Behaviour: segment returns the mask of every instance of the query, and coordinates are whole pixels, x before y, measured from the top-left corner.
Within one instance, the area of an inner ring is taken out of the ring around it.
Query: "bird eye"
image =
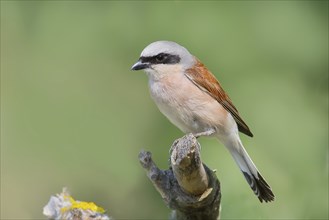
[[[160,54],[156,56],[156,61],[158,62],[162,62],[166,59],[166,55],[164,54]]]

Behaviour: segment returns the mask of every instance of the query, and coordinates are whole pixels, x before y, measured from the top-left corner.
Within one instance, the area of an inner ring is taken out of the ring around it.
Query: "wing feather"
[[[247,125],[240,116],[238,111],[227,94],[225,92],[213,74],[197,59],[197,63],[193,68],[187,69],[185,76],[190,80],[199,88],[203,91],[207,93],[219,102],[233,117],[237,124],[239,131],[251,137],[253,137],[252,133]]]

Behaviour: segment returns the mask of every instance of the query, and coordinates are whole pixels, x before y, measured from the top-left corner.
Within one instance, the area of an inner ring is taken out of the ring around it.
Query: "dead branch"
[[[220,184],[214,172],[201,162],[200,145],[192,134],[189,134],[175,141],[171,147],[170,154],[170,161],[171,165],[168,170],[160,170],[153,161],[151,157],[151,153],[142,150],[139,155],[139,159],[142,166],[147,171],[147,175],[164,200],[167,206],[172,209],[171,219],[180,220],[191,219],[214,220],[219,218],[220,210],[220,203],[221,197]]]

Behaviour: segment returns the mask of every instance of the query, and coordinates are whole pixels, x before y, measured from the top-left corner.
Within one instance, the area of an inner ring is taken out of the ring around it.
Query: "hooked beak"
[[[148,63],[144,63],[140,61],[142,60],[138,60],[131,68],[131,70],[136,70],[134,71],[139,70],[145,69],[150,67],[150,64]]]

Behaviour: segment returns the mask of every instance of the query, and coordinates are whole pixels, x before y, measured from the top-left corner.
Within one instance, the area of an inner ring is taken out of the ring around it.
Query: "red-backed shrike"
[[[193,133],[196,137],[203,136],[213,136],[219,139],[227,148],[236,162],[250,186],[260,201],[270,202],[274,200],[274,195],[270,187],[260,173],[244,148],[241,141],[238,133],[239,131],[251,137],[253,136],[249,128],[242,119],[231,100],[212,73],[194,56],[185,48],[174,42],[164,41],[157,41],[149,45],[143,50],[139,59],[131,68],[133,70],[143,70],[148,74],[149,82],[150,94],[161,112],[175,125],[185,133]]]

